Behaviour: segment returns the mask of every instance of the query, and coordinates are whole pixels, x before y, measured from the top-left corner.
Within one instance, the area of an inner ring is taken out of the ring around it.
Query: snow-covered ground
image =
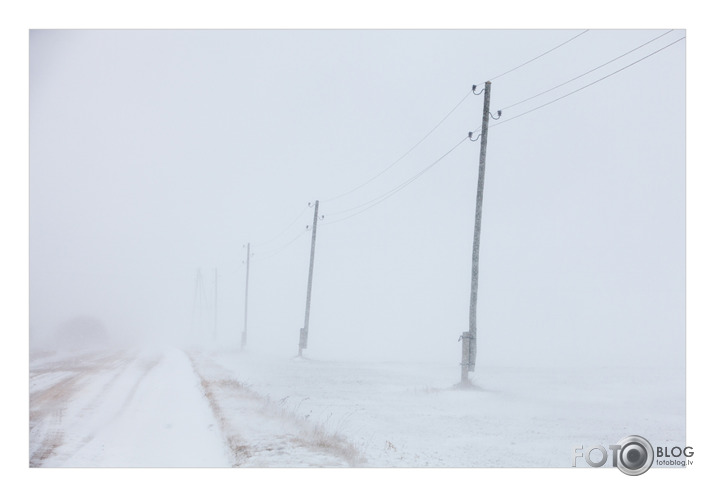
[[[82,360],[54,362],[31,369],[30,418],[30,464],[34,466],[107,467],[210,467],[226,465],[227,453],[220,431],[199,388],[198,381],[185,354],[177,349],[163,353],[149,353],[134,357],[127,354],[103,355]]]
[[[30,358],[30,466],[133,467],[324,467],[347,466],[386,467],[571,467],[575,447],[614,444],[627,435],[638,434],[658,445],[683,446],[685,439],[685,403],[684,372],[608,367],[597,369],[476,368],[474,390],[455,389],[459,374],[458,365],[447,363],[361,363],[264,356],[254,353],[225,350],[171,350],[107,352],[74,357],[42,356]]]

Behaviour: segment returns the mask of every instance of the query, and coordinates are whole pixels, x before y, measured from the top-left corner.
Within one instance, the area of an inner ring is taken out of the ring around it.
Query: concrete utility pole
[[[247,244],[246,265],[246,282],[245,291],[244,314],[244,327],[243,332],[241,338],[241,349],[245,348],[247,341],[247,327],[248,305],[249,276],[250,266],[250,243]]]
[[[479,162],[479,172],[474,232],[473,245],[472,268],[469,319],[469,331],[462,334],[462,357],[461,384],[466,387],[469,383],[468,372],[475,371],[476,353],[476,315],[478,284],[480,239],[485,171],[487,140],[490,112],[490,92],[491,82],[485,82],[483,115],[481,135],[481,144]]]
[[[308,281],[306,303],[304,326],[300,331],[298,352],[298,356],[302,356],[302,350],[307,348],[311,299],[312,284],[314,261],[316,239],[318,216],[319,201],[317,199],[315,205],[314,217],[312,229],[312,238],[310,258]]]

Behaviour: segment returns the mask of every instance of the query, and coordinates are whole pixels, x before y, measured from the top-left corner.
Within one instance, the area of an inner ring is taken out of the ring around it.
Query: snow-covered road
[[[31,378],[31,466],[111,467],[203,467],[226,466],[228,459],[221,435],[209,407],[202,396],[198,380],[186,355],[177,349],[163,353],[148,354],[132,359],[124,355],[97,358],[76,373],[61,370],[72,366],[72,361],[48,366]],[[51,384],[53,376],[59,381]]]
[[[305,420],[300,419],[270,400],[247,388],[207,358],[175,349],[163,352],[143,353],[135,358],[129,353],[89,355],[45,362],[39,359],[30,366],[30,465],[49,467],[133,467],[322,466],[347,466],[359,463],[356,449],[338,436],[328,436]]]
[[[614,443],[627,435],[638,434],[659,445],[682,445],[685,438],[685,394],[683,373],[659,370],[622,370],[612,367],[597,371],[514,368],[478,368],[479,390],[454,389],[459,370],[454,364],[353,363],[269,357],[235,351],[170,349],[159,351],[98,353],[75,357],[44,356],[30,359],[30,466],[57,467],[326,467],[355,466],[380,467],[569,467],[575,446]]]

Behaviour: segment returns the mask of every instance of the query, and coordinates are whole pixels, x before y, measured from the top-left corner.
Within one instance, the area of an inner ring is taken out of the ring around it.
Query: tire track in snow
[[[103,371],[121,368],[106,384],[103,390],[110,386],[130,361],[121,352],[98,356],[84,355],[45,364],[30,371],[30,384],[36,383],[43,377],[45,386],[30,392],[30,467],[38,467],[47,459],[55,454],[57,450],[65,441],[63,425],[68,405],[73,399],[81,397],[80,392],[86,387],[91,376],[96,375]]]
[[[33,439],[42,438],[35,450],[31,450],[30,467],[43,466],[47,460],[52,459],[53,466],[58,465],[93,440],[99,428],[107,419],[93,419],[91,423],[87,423],[87,419],[92,417],[116,388],[119,379],[129,373],[130,366],[135,365],[139,371],[139,375],[121,397],[123,401],[119,407],[112,415],[109,420],[115,419],[128,404],[142,381],[159,361],[159,357],[148,359],[131,359],[124,353],[118,353],[110,356],[90,357],[85,356],[68,361],[61,361],[39,370],[38,374],[55,373],[67,373],[60,368],[67,368],[73,375],[61,379],[50,386],[30,395],[30,429],[31,447]],[[108,380],[101,382],[103,373],[112,372]],[[67,436],[68,431],[72,431],[72,437]]]
[[[114,392],[109,392],[107,400],[91,419],[97,426],[96,437],[61,461],[61,466],[68,467],[194,468],[201,467],[229,467],[232,460],[210,407],[205,401],[199,381],[186,354],[180,350],[169,348],[160,350],[161,356],[159,361],[140,381],[137,388],[131,388],[131,384],[136,382],[137,369],[132,367],[132,374],[122,379]],[[57,459],[46,462],[46,466],[53,465]]]

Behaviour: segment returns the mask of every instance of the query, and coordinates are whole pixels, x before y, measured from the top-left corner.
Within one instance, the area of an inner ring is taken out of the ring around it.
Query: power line
[[[464,142],[467,137],[463,138],[436,160],[419,172],[385,193],[359,205],[330,214],[332,216],[350,212],[354,212],[347,216],[325,222],[325,225],[338,223],[358,215],[378,205],[408,186],[440,162]],[[489,126],[490,128],[518,118],[545,107],[598,83],[656,54],[685,39],[683,37],[617,70],[590,83],[537,107]],[[470,94],[467,93],[429,132],[406,152],[382,171],[361,184],[346,192],[328,199],[326,201],[334,200],[350,194],[375,180],[403,159],[429,137],[467,98]],[[547,90],[504,108],[510,108],[550,92],[591,73],[659,39],[673,31],[670,30],[639,46],[625,53],[578,76]],[[493,80],[510,73],[538,59],[576,39],[590,30],[585,30],[551,49],[491,79]],[[263,259],[271,258],[281,253],[307,232],[303,231],[283,245],[269,251],[259,258]],[[277,235],[259,245],[266,245],[277,239],[289,230],[307,210],[306,206],[296,218]]]
[[[292,220],[282,231],[268,240],[258,243],[254,243],[254,247],[259,246],[257,247],[268,245],[279,238],[289,230],[302,216],[308,209],[306,205],[300,212],[297,217]]]
[[[397,159],[379,173],[361,184],[348,191],[336,196],[326,199],[325,202],[337,199],[345,196],[363,187],[379,177],[398,163],[408,155],[422,143],[442,124],[454,113],[469,96],[472,90],[469,91],[457,103],[435,126],[414,145]],[[268,245],[278,239],[290,229],[302,216],[309,207],[304,207],[298,215],[281,231],[276,235],[265,241],[253,245],[258,247]],[[262,259],[272,258],[280,253],[300,238],[305,233],[303,232],[282,245],[268,251],[268,255],[259,256]],[[363,205],[340,212],[347,212],[363,206]]]
[[[422,143],[458,108],[469,96],[471,92],[467,92],[453,108],[425,135],[409,149],[393,162],[384,169],[364,182],[349,190],[341,194],[325,199],[324,202],[329,202],[346,196],[356,191],[370,183],[385,173],[401,161]],[[581,32],[558,45],[523,63],[515,67],[492,78],[493,80],[510,73],[556,50],[588,32],[588,29]]]
[[[589,30],[587,29],[569,39],[564,42],[529,60],[513,68],[494,77],[489,79],[489,81],[493,81],[520,68],[525,66],[530,63],[535,61],[540,58],[550,53],[567,44],[588,32]]]
[[[566,85],[612,63],[653,42],[674,31],[673,29],[666,32],[617,57],[582,74],[542,92],[520,101],[505,107],[501,107],[502,111],[509,109],[541,96],[561,87]]]
[[[260,253],[253,257],[260,260],[264,260],[269,259],[281,253],[303,236],[308,232],[304,230],[297,235],[286,243],[278,247],[263,254]]]
[[[523,116],[552,104],[606,79],[656,54],[685,39],[685,36],[631,63],[603,77],[557,98],[539,106],[507,119],[499,122],[490,126],[490,128],[500,125]]]
[[[350,190],[336,196],[325,199],[324,202],[327,202],[341,198],[350,194],[365,186],[373,181],[389,170],[403,159],[428,138],[456,109],[460,107],[463,102],[467,99],[472,92],[470,91],[461,98],[461,99],[433,128],[408,150],[397,159],[380,172],[366,181],[353,188]]]
[[[323,223],[326,225],[341,222],[358,215],[378,205],[408,186],[429,170],[440,162],[463,143],[468,137],[464,137],[446,152],[436,160],[416,174],[404,182],[387,192],[369,201],[349,209],[344,210],[333,214],[333,215],[347,212],[364,207],[364,208],[348,216]]]
[[[353,207],[335,212],[331,215],[337,215],[353,211],[361,208],[376,201],[381,201],[396,193],[408,185],[434,166],[461,144],[466,138],[463,138],[438,159],[404,182],[385,193],[378,196],[368,201]],[[333,223],[338,221],[332,221]],[[324,224],[330,224],[329,222]]]

